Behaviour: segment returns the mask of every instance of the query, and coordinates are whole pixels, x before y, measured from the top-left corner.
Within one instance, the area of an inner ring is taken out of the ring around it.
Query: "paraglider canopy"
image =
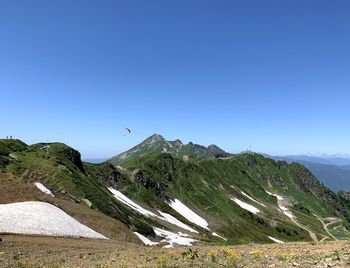
[[[124,131],[124,136],[125,136],[131,133],[131,129],[129,128],[125,128]]]

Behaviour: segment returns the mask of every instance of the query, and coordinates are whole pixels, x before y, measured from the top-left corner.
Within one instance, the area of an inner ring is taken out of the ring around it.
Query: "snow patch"
[[[220,238],[226,241],[227,241],[227,239],[221,236],[215,232],[213,232],[212,235]]]
[[[158,217],[157,215],[150,211],[143,208],[134,202],[119,191],[118,191],[111,187],[108,187],[108,190],[113,194],[115,198],[124,204],[137,211],[141,214],[146,216],[149,217],[149,216]]]
[[[153,226],[154,232],[155,232],[157,236],[165,238],[165,239],[160,242],[165,242],[169,244],[164,247],[165,248],[169,248],[173,247],[174,244],[189,246],[192,246],[192,243],[198,240],[193,239],[188,237],[190,236],[189,235],[181,233],[182,232],[176,233],[175,233],[162,229],[154,227]]]
[[[291,219],[295,218],[294,217],[294,215],[290,212],[287,210],[282,210],[282,211],[285,215]],[[280,208],[282,208],[281,205]]]
[[[187,230],[191,232],[198,233],[198,231],[197,231],[185,224],[180,221],[171,215],[166,213],[164,213],[158,210],[158,212],[161,216],[162,214],[162,219],[172,224],[176,225],[181,228]]]
[[[236,198],[229,198],[236,203],[242,208],[249,211],[254,214],[256,214],[260,212],[260,210],[255,207],[240,200]]]
[[[281,244],[285,243],[284,242],[273,237],[269,236],[268,237],[269,239],[277,243]]]
[[[277,198],[277,200],[278,200],[282,201],[283,199],[283,197],[273,193],[269,192],[265,190],[266,193]]]
[[[38,189],[44,193],[52,196],[53,198],[54,196],[51,191],[47,188],[41,183],[39,182],[35,182],[34,184]]]
[[[208,222],[190,209],[177,199],[173,200],[175,201],[170,201],[169,205],[176,211],[181,215],[191,222],[205,229],[210,230],[208,227]]]
[[[280,209],[282,213],[283,213],[288,217],[291,219],[295,218],[294,217],[294,215],[290,212],[288,208],[282,205],[280,201],[283,201],[283,197],[276,194],[274,194],[265,190],[266,193],[272,196],[275,196],[277,198],[277,202]]]
[[[124,204],[128,206],[134,210],[138,211],[139,213],[148,217],[151,216],[170,223],[179,227],[183,229],[187,230],[191,232],[198,233],[197,231],[185,224],[171,215],[170,214],[164,213],[158,210],[158,213],[163,217],[161,217],[150,211],[143,208],[134,202],[119,191],[118,191],[111,187],[107,189],[113,194],[115,198]]]
[[[146,237],[141,234],[137,232],[134,232],[135,235],[138,236],[139,239],[146,245],[151,246],[159,244],[158,242],[153,242]]]
[[[264,207],[266,207],[266,205],[257,201],[257,200],[253,198],[244,192],[242,190],[241,193],[242,194],[249,199],[254,202]]]
[[[102,239],[109,239],[104,236],[96,232],[90,228],[80,223],[60,209],[48,203],[32,201],[27,202],[23,202],[0,205],[0,233],[10,233],[17,234],[38,235],[57,236],[72,237],[78,237]]]

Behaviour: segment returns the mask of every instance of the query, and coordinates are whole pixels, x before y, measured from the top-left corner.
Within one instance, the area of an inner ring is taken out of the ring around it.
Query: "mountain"
[[[153,153],[124,162],[122,167],[117,167],[107,162],[100,164],[85,163],[81,161],[80,153],[67,145],[60,143],[42,143],[27,145],[18,140],[0,140],[0,204],[19,203],[25,201],[40,201],[54,205],[89,228],[108,238],[123,240],[126,233],[128,240],[135,242],[168,247],[198,243],[232,244],[285,242],[292,241],[310,241],[331,240],[349,237],[350,219],[349,201],[342,195],[334,193],[317,180],[305,167],[299,164],[272,160],[261,155],[250,152],[223,158],[210,158],[204,159],[195,157],[184,160],[167,153]],[[151,136],[146,144],[154,144],[165,140],[158,136]],[[331,220],[333,225],[326,224]]]
[[[288,155],[284,156],[271,156],[275,159],[282,160],[290,162],[306,162],[323,164],[328,165],[332,165],[332,162],[327,159],[317,157],[313,156],[305,155]]]
[[[304,158],[294,157],[290,158],[286,156],[281,157],[277,156],[275,157],[271,157],[277,160],[283,160],[289,162],[296,162],[301,164],[308,168],[318,179],[333,191],[347,190],[350,191],[350,170],[349,166],[338,166],[330,164],[323,164],[328,162],[325,158],[323,162],[318,159],[313,158]],[[305,161],[304,159],[309,159]]]
[[[157,153],[169,153],[174,156],[182,158],[184,156],[200,158],[208,158],[223,157],[231,155],[215,145],[211,145],[207,147],[189,142],[188,144],[184,144],[179,140],[172,141],[168,141],[158,134],[154,134],[149,137],[138,145],[123,153],[117,155],[108,160],[111,163],[115,165],[120,165],[130,160],[147,155],[147,154],[159,152]]]
[[[330,165],[325,165],[316,163],[306,162],[299,162],[302,164],[306,167],[322,182],[333,191],[347,190],[350,191],[350,170],[336,166]]]
[[[277,158],[282,159],[290,160],[292,159],[296,161],[305,161],[314,163],[318,163],[327,165],[342,166],[346,166],[346,165],[350,166],[350,156],[346,154],[337,154],[333,155],[321,154],[309,154],[305,155],[292,155],[280,156],[276,156]]]

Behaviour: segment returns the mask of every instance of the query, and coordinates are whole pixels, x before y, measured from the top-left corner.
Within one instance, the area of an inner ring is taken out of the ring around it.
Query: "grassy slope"
[[[24,150],[13,152],[16,159],[10,159],[10,161],[3,170],[20,178],[22,183],[27,183],[31,184],[35,181],[40,181],[55,193],[56,197],[65,200],[72,200],[79,203],[81,199],[85,198],[91,201],[94,208],[102,212],[106,215],[118,220],[133,229],[146,234],[153,234],[152,229],[147,220],[135,212],[131,211],[115,199],[104,186],[116,184],[120,181],[124,182],[128,180],[112,166],[83,164],[80,160],[80,154],[71,148],[61,143],[50,143],[49,155],[43,147],[48,144],[36,144],[28,147]],[[102,173],[106,179],[105,184],[94,178],[93,174]],[[109,176],[114,173],[115,177]]]
[[[304,157],[300,156],[295,158],[291,157],[272,157],[275,159],[284,160],[290,162],[295,162],[303,165],[313,173],[317,178],[319,180],[323,183],[329,188],[333,191],[350,190],[350,169],[346,166],[340,166],[332,164],[332,162],[326,159],[309,157]]]
[[[87,197],[92,203],[94,208],[108,216],[118,220],[132,229],[147,235],[154,235],[151,226],[160,226],[175,227],[146,218],[132,211],[115,199],[105,187],[111,186],[123,192],[144,207],[155,210],[159,209],[174,216],[183,222],[195,228],[200,229],[191,223],[168,206],[166,202],[176,197],[210,222],[210,229],[217,231],[228,239],[228,243],[269,242],[268,234],[284,241],[309,240],[307,232],[294,224],[278,210],[276,198],[266,194],[265,189],[289,197],[291,209],[301,223],[316,232],[320,238],[326,234],[322,226],[312,213],[316,213],[322,217],[336,216],[342,218],[346,226],[348,225],[348,208],[339,197],[324,187],[303,167],[295,164],[289,165],[285,162],[277,162],[255,154],[245,154],[226,159],[192,159],[186,162],[167,154],[153,154],[129,161],[125,165],[131,172],[122,172],[109,163],[95,164],[81,163],[79,152],[61,143],[26,145],[18,141],[8,143],[0,141],[2,156],[9,160],[2,168],[7,172],[13,174],[25,184],[40,181],[53,191],[60,200],[80,200]],[[262,212],[255,215],[241,208],[228,198],[236,197],[259,208]],[[259,206],[240,193],[241,190],[254,197],[268,206],[268,208]],[[212,237],[209,232],[202,229],[200,235],[203,240],[222,242],[222,240]],[[44,147],[50,145],[48,153]]]
[[[312,213],[315,213],[322,217],[334,216],[341,217],[347,227],[348,210],[346,206],[335,194],[327,189],[314,178],[310,172],[300,165],[295,164],[289,165],[285,162],[276,162],[256,154],[245,154],[227,159],[192,160],[187,162],[172,157],[168,154],[152,154],[145,157],[130,161],[124,165],[128,168],[136,172],[135,179],[137,184],[137,179],[143,184],[147,181],[147,186],[150,191],[164,199],[178,198],[216,226],[216,230],[220,231],[234,243],[248,241],[266,241],[266,235],[276,236],[285,241],[296,240],[305,240],[309,239],[305,231],[295,225],[286,217],[277,210],[277,199],[265,193],[265,189],[280,195],[290,197],[290,204],[292,212],[297,216],[298,221],[318,234],[321,239],[326,234],[321,224]],[[242,209],[231,201],[228,197],[236,197],[259,208],[263,212],[255,215]],[[255,204],[240,193],[240,189],[268,205],[267,209]]]

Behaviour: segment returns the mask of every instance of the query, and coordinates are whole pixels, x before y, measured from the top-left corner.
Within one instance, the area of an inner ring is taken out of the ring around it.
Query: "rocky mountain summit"
[[[153,134],[138,145],[134,147],[127,151],[117,155],[109,160],[112,164],[121,165],[127,161],[153,153],[168,153],[175,157],[183,158],[184,156],[189,157],[200,158],[204,159],[205,158],[226,157],[231,155],[215,145],[210,145],[207,147],[197,144],[190,142],[187,144],[183,144],[181,140],[169,141],[162,136],[158,134]]]

